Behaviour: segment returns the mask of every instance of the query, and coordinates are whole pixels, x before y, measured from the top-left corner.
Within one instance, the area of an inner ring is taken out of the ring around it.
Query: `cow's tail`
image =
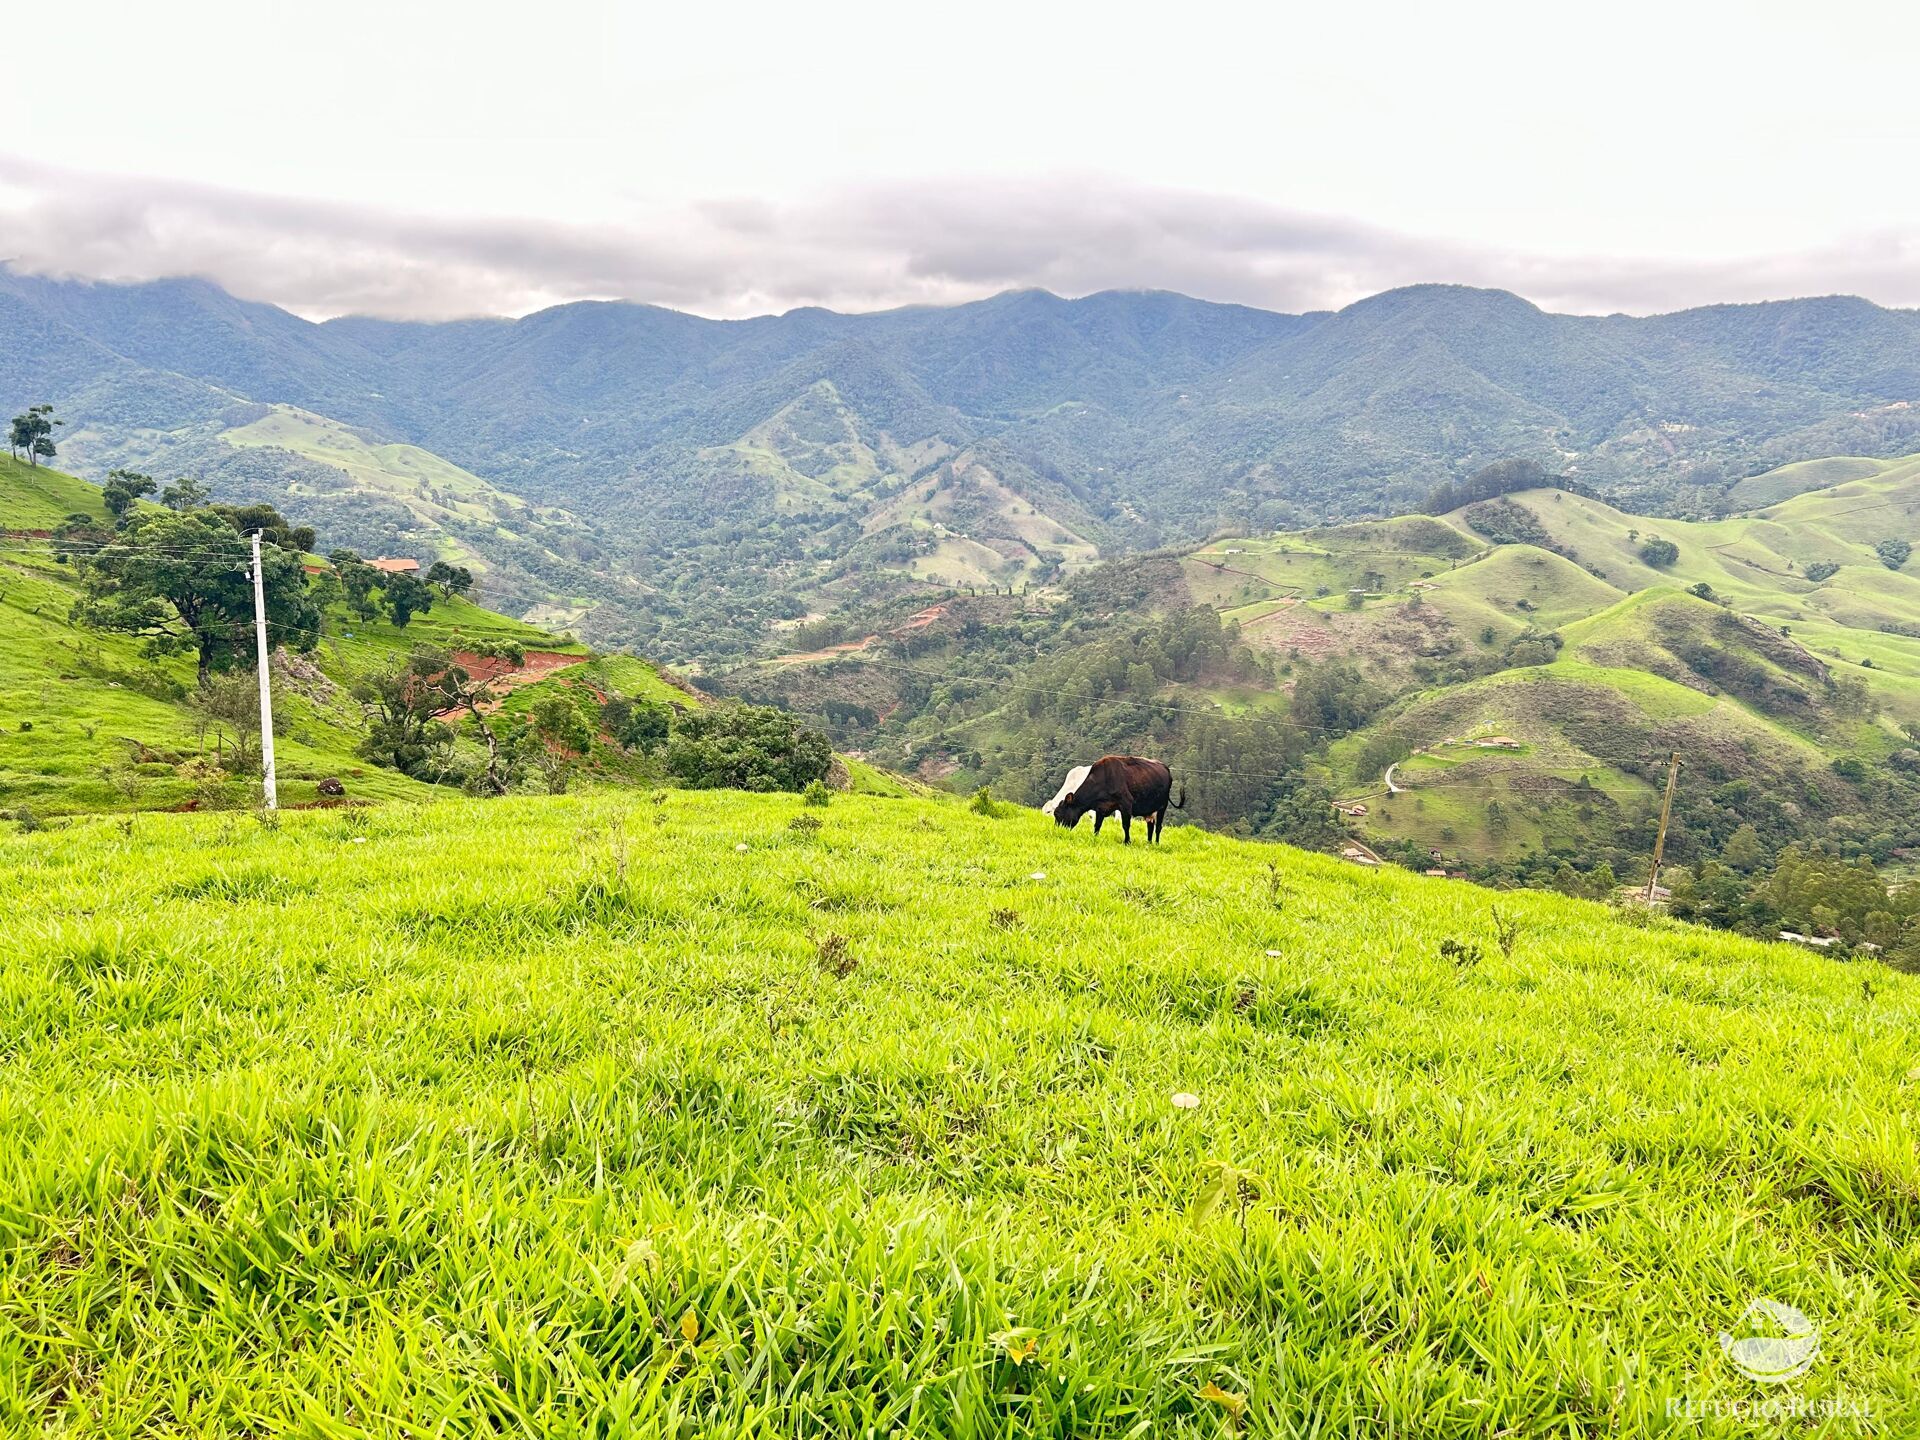
[[[1186,807],[1187,796],[1185,784],[1182,782],[1178,799],[1170,802],[1172,808],[1185,809]]]

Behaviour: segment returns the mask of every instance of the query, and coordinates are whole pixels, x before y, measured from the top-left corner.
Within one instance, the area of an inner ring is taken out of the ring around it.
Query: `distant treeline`
[[[1553,487],[1591,498],[1601,498],[1594,488],[1567,476],[1551,473],[1536,461],[1522,458],[1511,458],[1485,466],[1463,480],[1442,482],[1430,492],[1421,508],[1422,512],[1431,515],[1445,514],[1467,505],[1534,488]]]

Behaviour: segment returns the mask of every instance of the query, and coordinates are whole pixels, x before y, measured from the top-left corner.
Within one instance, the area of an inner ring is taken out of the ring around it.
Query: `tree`
[[[465,660],[500,661],[515,669],[525,662],[523,648],[509,643],[467,641],[457,654],[434,646],[416,646],[406,661],[362,679],[352,690],[367,716],[370,732],[359,748],[364,756],[418,778],[440,782],[457,774],[450,752],[454,734],[446,718],[458,712],[468,719],[470,732],[487,750],[484,769],[463,779],[477,794],[506,795],[516,780],[516,756],[489,721],[489,713],[502,695],[498,678],[502,671],[487,667],[470,671]]]
[[[1744,823],[1731,834],[1722,848],[1721,859],[1728,866],[1738,871],[1751,872],[1758,869],[1765,861],[1765,850],[1755,826],[1750,823]]]
[[[519,751],[543,774],[549,794],[565,794],[575,761],[590,749],[595,732],[572,693],[557,691],[540,697],[534,704],[518,745]]]
[[[1912,552],[1912,545],[1904,539],[1890,538],[1879,541],[1875,547],[1876,555],[1888,569],[1897,571],[1905,565]]]
[[[204,506],[210,498],[211,493],[208,487],[196,479],[189,477],[181,477],[169,484],[160,494],[160,503],[171,510],[186,511]]]
[[[667,705],[647,700],[633,700],[616,694],[608,700],[602,711],[601,722],[606,731],[622,748],[649,754],[658,749],[667,739],[671,730],[672,711]]]
[[[54,428],[65,424],[65,421],[55,418],[52,404],[40,404],[29,407],[26,411],[12,419],[10,426],[10,452],[17,458],[24,454],[30,465],[37,466],[42,459],[52,459],[56,454],[56,447],[52,437]]]
[[[199,679],[250,661],[253,651],[254,602],[249,542],[212,511],[198,510],[184,513],[154,512],[134,516],[123,531],[102,546],[80,553],[82,596],[73,613],[79,624],[143,637],[150,655],[194,651]],[[310,652],[318,638],[322,618],[310,595],[298,555],[270,545],[261,551],[268,643]]]
[[[110,471],[102,492],[103,502],[118,526],[124,526],[138,499],[153,494],[157,487],[152,477],[132,470],[118,469]]]
[[[1644,563],[1657,568],[1665,568],[1675,563],[1679,557],[1679,550],[1675,543],[1655,535],[1646,540],[1639,548],[1639,556]]]
[[[315,531],[309,526],[294,526],[271,504],[259,502],[242,505],[217,505],[210,507],[212,512],[224,518],[238,534],[247,536],[260,532],[266,542],[302,555],[312,551],[316,541]]]
[[[354,552],[342,549],[330,553],[328,560],[339,583],[349,609],[361,620],[371,620],[378,614],[378,605],[371,596],[380,579],[380,573]]]
[[[802,725],[797,718],[776,709],[728,703],[680,716],[667,750],[667,769],[691,788],[729,788],[752,791],[799,791],[811,780],[825,779],[833,759],[827,737]]]
[[[382,595],[394,625],[404,630],[414,614],[430,611],[434,602],[433,589],[415,576],[406,574],[387,574],[382,576]]]
[[[472,588],[475,579],[467,568],[442,561],[436,561],[429,567],[425,577],[426,582],[439,588],[443,597],[449,599],[458,594],[464,594]]]
[[[440,699],[427,682],[450,662],[443,652],[417,649],[407,661],[366,675],[354,683],[350,693],[361,706],[369,730],[357,750],[366,759],[420,780],[439,781],[449,772],[454,730],[440,719]]]

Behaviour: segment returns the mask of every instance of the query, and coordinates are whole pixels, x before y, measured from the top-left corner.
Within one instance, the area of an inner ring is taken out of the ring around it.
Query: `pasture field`
[[[1920,1432],[1920,979],[1543,894],[1503,894],[1175,829],[1157,850],[938,800],[662,792],[299,813],[94,817],[0,838],[0,1432],[122,1436],[763,1435],[1625,1436],[1777,1433],[1736,1408],[1791,1399],[1801,1435]],[[1718,1343],[1755,1296],[1796,1305],[1819,1327],[1820,1358],[1787,1386],[1744,1380]]]

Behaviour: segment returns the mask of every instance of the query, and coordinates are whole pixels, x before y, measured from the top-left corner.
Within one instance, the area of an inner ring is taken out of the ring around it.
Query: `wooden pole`
[[[1657,883],[1662,863],[1665,837],[1667,832],[1680,759],[1679,751],[1671,752],[1666,787],[1649,877],[1644,898],[1649,905],[1653,902],[1657,888]]]

